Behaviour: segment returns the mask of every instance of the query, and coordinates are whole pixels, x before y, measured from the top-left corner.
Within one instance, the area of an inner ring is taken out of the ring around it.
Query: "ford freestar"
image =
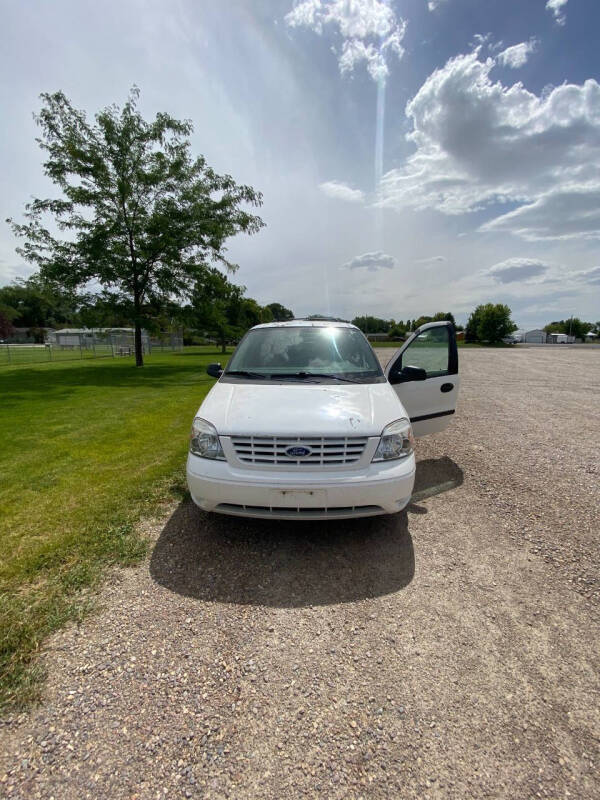
[[[415,479],[414,438],[446,429],[455,410],[459,385],[457,348],[453,324],[445,322],[427,323],[417,330],[395,354],[384,371],[363,332],[349,323],[301,320],[255,326],[243,337],[224,371],[218,363],[209,366],[207,372],[218,379],[193,420],[187,464],[188,485],[194,502],[204,510],[251,517],[313,519],[360,517],[398,512],[409,503]]]

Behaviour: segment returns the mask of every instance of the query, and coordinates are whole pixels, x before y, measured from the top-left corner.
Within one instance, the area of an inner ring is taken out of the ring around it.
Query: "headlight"
[[[404,458],[410,455],[414,449],[414,439],[411,425],[409,420],[404,417],[384,427],[380,441],[372,461],[384,461]]]
[[[200,417],[196,417],[193,422],[190,437],[190,452],[198,456],[209,459],[226,460],[220,443],[217,431],[213,425]]]

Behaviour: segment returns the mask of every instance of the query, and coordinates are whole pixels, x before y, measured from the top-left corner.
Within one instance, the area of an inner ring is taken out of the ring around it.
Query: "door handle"
[[[440,388],[441,392],[445,393],[449,392],[454,388],[454,384],[450,383],[443,383]]]

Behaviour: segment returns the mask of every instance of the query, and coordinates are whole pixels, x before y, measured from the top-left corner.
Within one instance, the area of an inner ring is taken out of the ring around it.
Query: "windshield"
[[[246,373],[246,377],[254,376],[311,378],[319,375],[333,377],[360,379],[379,378],[382,374],[381,367],[372,349],[361,332],[352,328],[329,326],[325,327],[311,326],[289,326],[252,329],[242,341],[229,362],[225,374]]]

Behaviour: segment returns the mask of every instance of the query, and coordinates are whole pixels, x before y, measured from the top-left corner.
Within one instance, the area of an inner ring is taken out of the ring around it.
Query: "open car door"
[[[459,389],[458,356],[454,326],[451,322],[433,322],[422,325],[393,356],[385,370],[385,374],[409,415],[415,436],[419,437],[444,430],[448,426],[455,411]]]

